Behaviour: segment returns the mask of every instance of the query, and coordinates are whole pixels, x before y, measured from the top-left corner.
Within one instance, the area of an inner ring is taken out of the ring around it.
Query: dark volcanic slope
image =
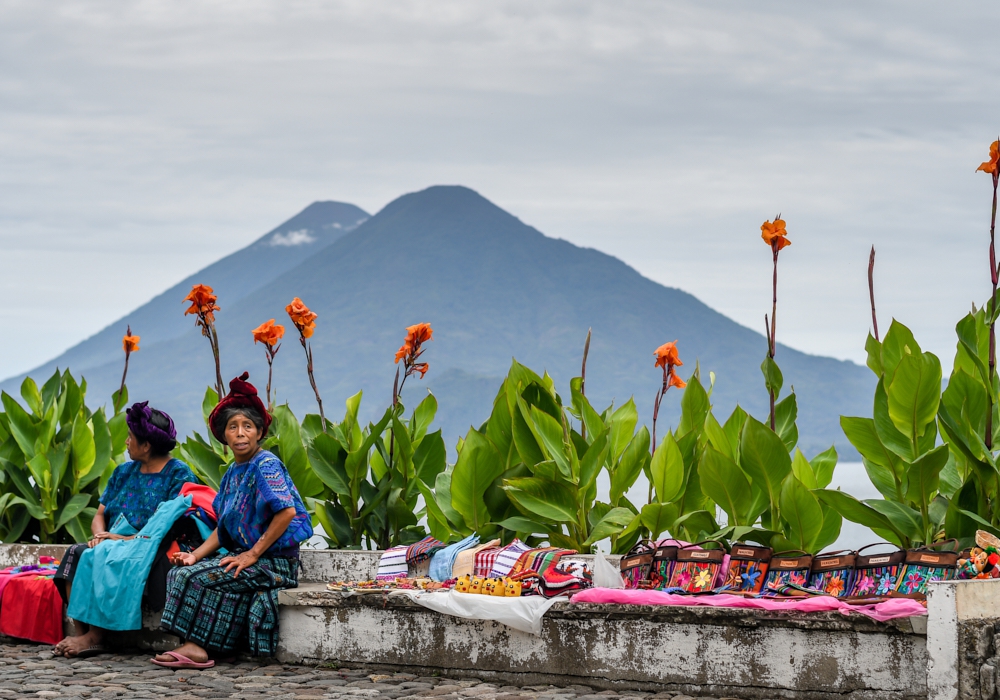
[[[128,324],[142,339],[140,347],[144,350],[159,342],[182,336],[192,328],[191,317],[184,317],[182,301],[195,283],[209,284],[228,303],[232,303],[271,281],[362,223],[370,216],[355,205],[331,201],[313,203],[301,212],[248,246],[195,273],[54,359],[29,372],[33,377],[50,376],[56,367],[70,367],[75,373],[105,364]],[[16,395],[23,375],[2,381],[0,388]]]
[[[653,350],[667,340],[678,339],[686,377],[699,360],[703,371],[718,374],[714,398],[721,420],[738,401],[758,417],[766,413],[766,396],[759,367],[765,351],[764,337],[719,314],[689,294],[648,280],[614,257],[545,236],[465,187],[435,187],[396,199],[368,221],[234,303],[223,290],[218,324],[226,379],[247,368],[262,388],[267,374],[262,349],[252,344],[249,330],[268,318],[286,319],[282,307],[298,295],[319,314],[314,350],[317,378],[329,416],[340,419],[345,398],[363,388],[365,415],[381,412],[390,398],[394,368],[393,357],[409,324],[429,321],[436,333],[425,354],[431,369],[425,381],[409,380],[403,401],[412,407],[429,387],[440,400],[439,418],[450,440],[487,417],[490,403],[512,357],[538,370],[547,369],[564,393],[579,369],[582,346],[588,327],[594,328],[588,371],[588,394],[596,404],[621,403],[634,393],[643,421],[648,423],[659,376],[653,365]],[[845,448],[838,421],[840,413],[863,415],[870,411],[873,375],[853,363],[808,355],[783,346],[778,353],[787,386],[794,384],[799,395],[801,444],[810,454],[834,442]],[[129,382],[133,397],[147,397],[177,414],[181,428],[190,429],[199,423],[201,394],[213,373],[208,343],[192,329],[186,335],[145,347],[135,359]],[[275,380],[280,401],[289,400],[297,414],[315,411],[297,339],[287,339],[276,361]],[[90,384],[104,396],[114,389],[120,372],[119,331],[106,349],[111,363],[87,371]],[[671,391],[662,421],[675,423],[680,392]],[[171,298],[170,313],[181,317]]]

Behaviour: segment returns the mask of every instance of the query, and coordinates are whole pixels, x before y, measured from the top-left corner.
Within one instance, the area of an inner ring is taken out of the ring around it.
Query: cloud
[[[307,228],[283,233],[280,232],[273,235],[269,242],[269,246],[296,246],[315,242],[316,239]],[[335,227],[339,228],[339,224],[334,224]]]
[[[951,356],[957,317],[990,293],[987,264],[988,178],[973,172],[998,130],[1000,58],[992,48],[1000,7],[912,2],[809,4],[790,2],[459,2],[172,2],[87,4],[11,2],[0,5],[0,188],[0,241],[7,265],[0,283],[8,341],[0,351],[0,375],[8,376],[62,350],[214,259],[251,242],[315,199],[339,199],[374,211],[401,193],[444,182],[470,185],[547,234],[613,253],[658,282],[686,289],[746,325],[759,329],[769,305],[769,257],[758,236],[760,222],[782,211],[795,244],[781,260],[778,339],[808,351],[861,360],[869,319],[864,274],[870,244],[878,249],[876,280],[880,313],[911,324],[925,348]],[[44,350],[34,341],[41,316],[52,330]]]

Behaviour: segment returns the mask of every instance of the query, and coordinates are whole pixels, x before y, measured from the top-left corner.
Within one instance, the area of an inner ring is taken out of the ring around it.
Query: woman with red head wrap
[[[185,639],[183,646],[154,658],[152,663],[173,668],[205,668],[214,665],[209,655],[230,655],[247,640],[254,655],[273,656],[276,650],[278,622],[277,594],[280,589],[297,587],[299,543],[313,536],[310,518],[285,466],[276,455],[260,447],[272,420],[253,386],[248,383],[248,372],[230,381],[230,392],[213,410],[208,421],[213,434],[234,452],[234,462],[226,471],[213,506],[218,518],[218,528],[195,552],[175,554],[176,568],[169,574],[167,600],[161,623],[163,629]],[[221,547],[227,551],[225,556],[217,556]]]

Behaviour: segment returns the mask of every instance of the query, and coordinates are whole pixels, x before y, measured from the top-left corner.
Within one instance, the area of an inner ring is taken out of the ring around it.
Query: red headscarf
[[[227,408],[251,408],[256,410],[263,418],[264,423],[260,441],[266,437],[272,418],[259,397],[256,389],[253,385],[246,381],[249,377],[249,373],[245,372],[230,382],[230,393],[218,403],[209,416],[209,424],[214,435],[221,442],[225,445],[225,425],[221,423],[221,412]]]

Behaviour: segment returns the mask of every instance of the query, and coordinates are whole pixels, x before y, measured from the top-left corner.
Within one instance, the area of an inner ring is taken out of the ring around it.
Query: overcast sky
[[[876,292],[883,331],[893,315],[912,327],[925,348],[952,358],[954,324],[973,302],[988,298],[989,177],[975,170],[1000,130],[1000,6],[985,3],[569,2],[177,2],[40,3],[7,1],[0,5],[0,324],[0,377],[25,370],[69,347],[199,268],[248,243],[318,198],[352,202],[373,213],[400,194],[436,184],[468,185],[544,233],[616,255],[652,279],[686,290],[745,325],[759,330],[770,305],[770,253],[758,235],[761,222],[782,212],[794,244],[781,254],[778,339],[809,352],[864,361],[863,341],[871,322],[865,277],[869,246],[878,248]]]

